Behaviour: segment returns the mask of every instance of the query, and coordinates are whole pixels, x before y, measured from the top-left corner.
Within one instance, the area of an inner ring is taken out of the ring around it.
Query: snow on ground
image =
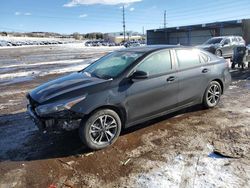
[[[6,36],[0,36],[0,40],[11,41],[56,41],[54,40],[59,41],[74,41],[74,39],[70,39],[64,38],[66,39],[60,38],[55,38],[49,37],[51,38],[35,37],[22,37]]]
[[[47,69],[43,70],[42,66],[40,71],[38,70],[26,71],[25,69],[21,72],[15,72],[3,74],[0,75],[0,82],[15,78],[24,77],[30,77],[43,76],[53,74],[65,73],[69,72],[78,71],[87,67],[90,63],[91,62],[95,60],[95,57],[94,59],[82,60],[70,60],[46,62],[36,63],[32,64],[16,65],[3,66],[3,68],[8,68],[8,71],[10,67],[13,68],[19,67],[20,68],[36,67],[44,65],[55,65],[56,67],[57,68]],[[63,67],[65,66],[59,67],[58,64],[68,64],[70,65],[71,66]],[[74,65],[72,65],[69,64],[73,64]]]
[[[43,76],[53,74],[60,74],[70,72],[79,71],[87,67],[88,65],[89,67],[89,64],[86,64],[82,65],[76,65],[68,67],[51,70],[46,71],[48,72],[42,72],[38,75],[40,76]]]
[[[29,64],[17,62],[16,64],[7,65],[1,66],[2,71],[3,69],[14,68],[23,68],[34,67],[38,65],[44,65],[59,64],[68,64],[77,63],[81,63],[84,61],[82,60],[63,60],[59,61],[51,61],[47,62],[31,63],[27,63]]]
[[[96,58],[94,54],[95,54],[113,51],[122,48],[120,47],[103,47],[105,46],[97,47],[86,47],[81,43],[70,43],[66,44],[55,47],[62,51],[66,51],[62,54],[66,57],[71,58],[69,59],[48,61],[40,61],[45,59],[45,60],[54,58],[58,55],[58,59],[60,58],[60,54],[44,54],[44,56],[29,56],[23,58],[29,58],[20,61],[16,60],[11,63],[6,63],[3,58],[1,65],[0,72],[0,82],[6,82],[4,85],[11,83],[16,83],[21,81],[31,80],[39,76],[44,76],[54,74],[60,74],[82,70],[87,66],[94,61],[98,59],[99,55]],[[80,54],[84,54],[89,55],[93,54],[91,58],[77,59],[72,59],[72,53]],[[48,48],[50,47],[42,46],[42,48]],[[25,49],[21,45],[20,48]],[[0,51],[5,48],[0,48]],[[7,48],[13,48],[11,47],[6,47]]]
[[[206,188],[221,187],[238,187],[241,185],[246,185],[246,182],[240,178],[236,171],[232,170],[229,164],[235,162],[231,159],[219,158],[212,158],[208,156],[204,155],[194,156],[190,159],[190,155],[179,155],[170,159],[166,162],[146,160],[141,161],[143,165],[146,172],[142,173],[131,174],[130,179],[127,183],[135,187],[156,188],[163,188],[170,187],[174,188],[185,187],[202,187]],[[197,164],[193,164],[194,161],[197,161]],[[249,178],[250,178],[250,174],[246,174]]]

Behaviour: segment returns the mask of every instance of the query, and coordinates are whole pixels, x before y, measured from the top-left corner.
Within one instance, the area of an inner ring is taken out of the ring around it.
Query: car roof
[[[237,37],[241,37],[242,39],[242,36],[237,36],[232,35],[228,36],[223,36],[211,37],[214,38],[226,38]]]
[[[145,52],[143,53],[151,52],[164,49],[182,48],[185,46],[177,45],[146,45],[148,46],[137,47],[122,49],[118,51],[124,52],[123,51],[139,52],[143,52],[141,53]]]

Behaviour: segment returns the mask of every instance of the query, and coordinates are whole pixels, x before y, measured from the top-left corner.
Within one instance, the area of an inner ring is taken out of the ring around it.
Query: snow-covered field
[[[1,40],[10,41],[51,41],[55,40],[66,41],[74,41],[74,39],[70,39],[56,38],[50,38],[34,37],[21,37],[5,36],[0,36],[0,42]]]
[[[54,74],[60,74],[77,71],[84,69],[87,66],[94,61],[98,59],[98,57],[93,57],[81,59],[68,59],[53,61],[42,61],[41,57],[36,59],[31,61],[34,61],[30,63],[28,58],[27,61],[22,61],[14,60],[14,62],[8,63],[5,59],[0,59],[1,66],[0,71],[0,83],[5,82],[13,81],[14,83],[16,80],[23,79],[30,80],[40,76],[44,76]],[[70,49],[70,51],[77,50],[79,54],[81,49],[84,53],[103,53],[115,50],[121,47],[86,47],[81,43],[72,43],[68,44],[60,45],[59,49],[63,51],[64,50],[66,51]],[[25,49],[22,45],[17,47],[4,47],[0,48],[0,50],[6,49],[10,49],[10,50],[14,48]],[[55,56],[60,56],[60,54],[51,54]],[[71,53],[65,55],[71,56]],[[28,45],[27,48],[31,48]],[[42,55],[46,57],[46,54]],[[57,57],[52,57],[55,58]],[[71,58],[73,57],[68,57]]]

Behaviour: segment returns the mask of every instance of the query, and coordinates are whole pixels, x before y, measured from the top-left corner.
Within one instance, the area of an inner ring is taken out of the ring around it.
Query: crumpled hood
[[[36,88],[30,92],[29,93],[29,94],[33,99],[39,103],[43,103],[54,98],[57,98],[63,95],[67,94],[71,95],[75,91],[78,93],[74,93],[79,95],[79,92],[82,96],[88,92],[84,90],[89,86],[109,81],[105,80],[87,76],[81,72],[76,72],[60,78],[51,81],[41,85]]]

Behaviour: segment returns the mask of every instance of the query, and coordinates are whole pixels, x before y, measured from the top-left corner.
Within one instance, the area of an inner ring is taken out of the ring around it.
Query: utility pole
[[[123,29],[124,43],[126,39],[126,28],[125,15],[125,8],[123,4]]]
[[[166,27],[166,18],[167,14],[165,9],[164,14],[164,30]]]

